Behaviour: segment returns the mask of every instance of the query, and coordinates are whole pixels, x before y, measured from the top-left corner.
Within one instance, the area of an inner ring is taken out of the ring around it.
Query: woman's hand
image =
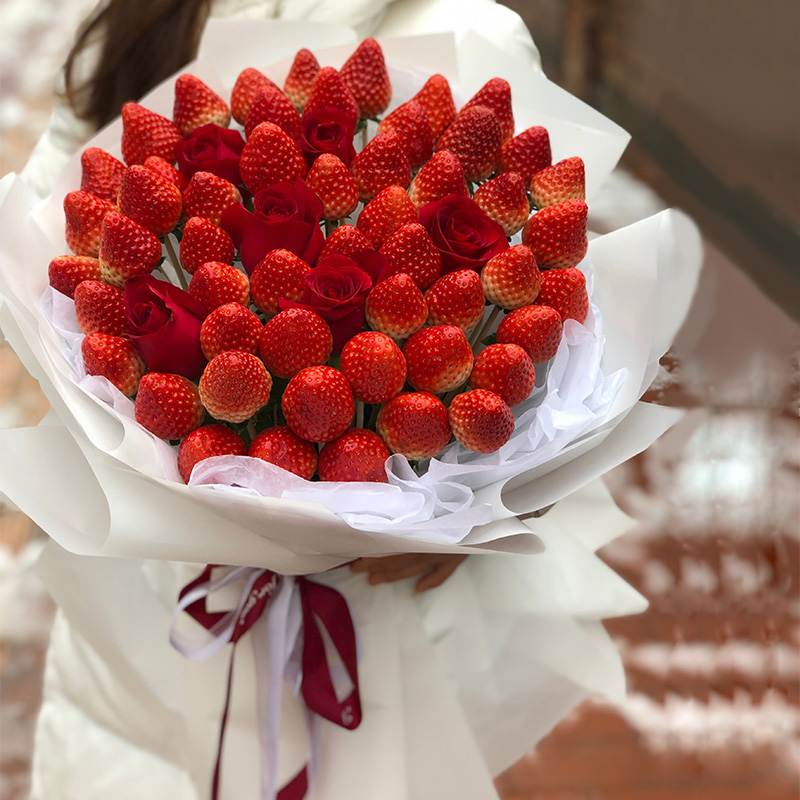
[[[415,586],[415,592],[420,593],[439,586],[452,575],[460,564],[466,559],[466,555],[410,553],[376,558],[361,558],[353,562],[350,567],[353,572],[368,573],[368,583],[375,585],[386,582],[393,582],[421,575]]]

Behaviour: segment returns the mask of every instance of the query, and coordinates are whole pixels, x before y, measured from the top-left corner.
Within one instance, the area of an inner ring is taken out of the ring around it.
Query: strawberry
[[[353,395],[349,383],[343,374],[337,370],[327,366],[310,366],[301,370],[290,380],[280,402],[286,422],[293,432],[302,439],[312,442],[328,442],[337,438],[345,432],[352,421],[355,409]]]
[[[555,309],[542,305],[528,305],[510,312],[500,323],[497,330],[497,342],[503,344],[515,344],[520,346],[535,364],[545,363],[555,356],[562,338],[563,324],[561,317]]]
[[[188,135],[197,128],[207,124],[215,124],[224,128],[229,125],[231,117],[230,109],[223,99],[198,78],[189,74],[182,74],[175,80],[175,92],[173,110],[173,120],[182,135]]]
[[[52,259],[48,268],[49,285],[58,291],[72,298],[78,284],[85,280],[94,280],[99,281],[101,277],[98,259],[86,256],[64,255]]]
[[[408,381],[417,391],[427,391],[435,394],[447,392],[458,387],[466,381],[472,369],[473,363],[473,354],[464,332],[460,328],[450,325],[438,325],[420,329],[408,339],[403,350],[407,363]]]
[[[256,354],[258,350],[260,336],[263,325],[256,315],[239,303],[231,302],[217,307],[204,319],[200,332],[200,343],[204,356],[210,361],[222,352],[232,350]]]
[[[385,466],[385,461],[392,455],[384,442],[375,432],[365,429],[351,428],[339,437],[323,446],[319,455],[319,476],[321,481],[366,482],[388,482]]]
[[[529,184],[533,175],[551,164],[551,151],[548,131],[544,127],[536,126],[527,129],[518,135],[507,141],[501,146],[499,172],[517,172],[521,174],[525,183]]]
[[[186,378],[174,374],[150,372],[140,380],[135,402],[135,419],[146,429],[159,438],[170,440],[182,439],[201,425],[205,414],[197,386]]]
[[[511,101],[511,88],[507,81],[498,77],[490,79],[462,108],[461,112],[468,108],[475,106],[483,106],[492,110],[495,114],[501,128],[502,141],[506,142],[514,136],[514,119]]]
[[[230,182],[211,173],[203,171],[197,171],[191,178],[183,194],[183,218],[201,217],[218,226],[224,209],[234,204],[242,202],[242,197],[238,189]]]
[[[313,82],[320,70],[320,66],[313,53],[306,49],[301,49],[296,54],[284,84],[284,93],[298,111],[302,112],[310,94]]]
[[[149,170],[159,175],[167,180],[174,185],[183,193],[188,183],[188,178],[171,164],[158,156],[149,156],[144,162],[143,166]]]
[[[392,89],[381,47],[375,39],[367,38],[361,42],[355,52],[347,60],[340,70],[341,78],[351,91],[359,107],[361,118],[374,118],[383,112],[388,106],[391,100]]]
[[[239,167],[243,182],[254,195],[261,189],[280,182],[294,183],[296,179],[305,177],[307,170],[306,160],[298,145],[278,126],[269,122],[263,122],[253,130],[242,151]]]
[[[260,356],[271,372],[278,378],[291,378],[305,368],[324,364],[330,356],[333,345],[333,339],[329,326],[318,314],[307,309],[293,308],[282,311],[266,323],[261,333],[259,348]]]
[[[191,275],[195,274],[199,267],[208,262],[213,261],[232,265],[235,254],[235,248],[232,240],[228,233],[201,216],[193,216],[185,223],[182,238],[180,242],[180,259],[183,269]]]
[[[511,408],[529,398],[535,384],[535,370],[534,363],[523,348],[515,344],[507,343],[490,344],[475,357],[473,368],[468,384],[474,389],[487,389],[499,395]]]
[[[410,460],[418,460],[437,456],[449,442],[451,433],[447,409],[439,398],[427,392],[412,392],[398,395],[383,406],[379,411],[376,422],[376,430],[386,443],[391,452],[403,455]]]
[[[150,156],[158,156],[172,165],[175,161],[176,148],[181,139],[181,135],[176,125],[170,120],[132,101],[123,105],[121,112],[123,127],[121,146],[123,158],[127,165],[142,164]]]
[[[183,200],[180,190],[172,183],[144,166],[135,165],[127,169],[120,186],[118,204],[121,212],[150,231],[158,237],[163,236],[173,230],[181,218]]]
[[[537,300],[540,304],[554,308],[560,315],[562,320],[575,319],[580,323],[584,322],[588,314],[589,302],[585,276],[576,268],[547,270],[543,275],[542,285]]]
[[[319,261],[330,255],[337,254],[350,256],[370,250],[374,250],[373,246],[360,230],[355,225],[345,224],[336,228],[326,239],[318,258]]]
[[[474,200],[489,217],[501,225],[508,238],[523,228],[529,216],[530,208],[524,181],[519,173],[509,172],[500,175],[488,181],[479,187],[474,195]]]
[[[485,298],[480,276],[472,269],[453,271],[441,277],[426,291],[425,296],[429,311],[427,323],[431,325],[451,325],[459,328],[466,333],[473,329],[483,318],[485,306]]]
[[[463,166],[466,179],[473,182],[486,180],[495,170],[499,160],[502,141],[501,127],[494,112],[486,107],[477,105],[462,110],[451,125],[439,139],[436,146],[437,150],[448,150],[458,157]]]
[[[357,184],[352,174],[338,157],[329,153],[322,153],[314,162],[306,178],[307,185],[322,201],[324,206],[323,217],[327,220],[338,220],[348,216],[354,212],[359,202],[359,193]]]
[[[522,232],[522,240],[533,252],[539,267],[543,269],[562,269],[574,267],[586,256],[588,245],[586,226],[588,207],[583,200],[569,200],[562,203],[544,208],[532,215]]]
[[[85,368],[88,375],[105,377],[123,394],[129,397],[135,395],[140,380],[146,371],[145,364],[135,345],[128,339],[104,333],[97,332],[86,335],[81,344],[81,352]]]
[[[247,116],[254,101],[261,90],[265,88],[279,89],[276,84],[256,69],[252,68],[245,68],[238,76],[231,95],[231,109],[234,119],[243,126],[246,122]]]
[[[403,340],[424,326],[428,313],[427,305],[422,293],[413,278],[405,273],[399,273],[377,284],[371,291],[367,297],[365,312],[367,324],[373,329],[386,335],[395,340]]]
[[[228,455],[243,456],[248,452],[244,440],[230,428],[223,424],[211,424],[199,427],[192,431],[181,443],[178,450],[177,463],[178,469],[185,483],[189,483],[192,471],[196,464],[208,458]]]
[[[223,352],[216,356],[207,364],[199,382],[199,393],[202,404],[214,418],[235,423],[245,422],[268,403],[272,386],[272,378],[261,360],[253,354],[240,351],[231,350]]]
[[[464,168],[457,156],[447,150],[440,150],[423,166],[412,182],[409,192],[412,201],[417,209],[430,202],[441,199],[451,194],[469,196],[469,191],[464,172]]]
[[[485,389],[474,389],[454,396],[449,408],[449,419],[453,434],[457,441],[468,450],[480,453],[492,453],[501,448],[510,438],[515,426],[513,414],[507,403],[499,396],[493,392]]]
[[[341,354],[341,371],[349,381],[356,399],[371,404],[386,402],[401,391],[406,379],[406,361],[400,349],[390,337],[380,332],[366,331],[357,334],[346,343]]]
[[[317,468],[318,458],[316,447],[311,443],[300,438],[294,434],[288,426],[282,425],[269,428],[258,434],[253,441],[248,451],[248,456],[257,458],[286,470],[306,480],[311,480]]]
[[[248,278],[245,274],[231,265],[221,262],[211,261],[203,264],[195,272],[189,284],[188,292],[205,306],[209,312],[223,305],[236,303],[249,308],[250,298],[250,287]]]
[[[362,209],[357,221],[357,227],[366,237],[374,248],[380,248],[386,240],[407,223],[418,223],[418,213],[404,188],[400,186],[389,186],[383,190]]]
[[[406,189],[411,181],[411,166],[399,136],[391,129],[375,136],[361,152],[357,154],[351,163],[350,168],[358,184],[361,202],[368,203],[382,191],[391,186],[398,186],[402,189]]]
[[[260,90],[250,107],[245,123],[245,132],[247,139],[254,129],[262,122],[272,122],[283,130],[291,139],[296,140],[300,138],[301,130],[301,116],[285,95],[279,89],[268,87]]]
[[[327,66],[320,69],[313,81],[303,112],[303,118],[314,112],[324,110],[329,107],[336,108],[346,113],[354,131],[358,125],[360,115],[358,103],[338,71],[332,67]]]
[[[424,226],[415,221],[404,224],[388,237],[379,250],[388,260],[391,270],[391,274],[404,273],[412,277],[419,287],[424,290],[431,286],[439,277],[441,270],[441,253],[432,240]]]
[[[99,332],[117,336],[128,336],[128,328],[124,300],[124,294],[121,289],[97,280],[87,280],[82,282],[75,288],[74,296],[76,315],[80,329],[85,334]]]
[[[561,161],[534,174],[530,184],[531,197],[534,203],[539,209],[561,203],[567,200],[585,200],[585,173],[583,160],[578,157],[572,157]]]
[[[433,131],[422,107],[418,102],[412,100],[401,105],[382,120],[378,128],[378,134],[387,130],[393,130],[399,137],[409,159],[413,171],[418,170],[431,156],[433,152],[434,140]]]
[[[491,303],[504,309],[514,309],[530,304],[536,299],[541,283],[541,275],[531,249],[524,245],[516,245],[500,253],[489,260],[480,274],[486,299]]]
[[[119,186],[126,168],[123,163],[99,147],[90,147],[83,151],[80,158],[82,171],[80,190],[112,203],[116,203]]]
[[[432,128],[435,140],[439,138],[442,134],[452,123],[457,115],[450,86],[446,78],[438,73],[429,78],[422,88],[412,99],[421,105]]]
[[[65,237],[68,246],[73,253],[80,256],[97,257],[99,252],[101,227],[103,220],[108,213],[116,210],[115,204],[99,198],[94,195],[81,191],[69,192],[65,197],[63,205],[65,217]]]
[[[103,281],[120,288],[127,279],[140,274],[149,274],[158,265],[162,252],[161,244],[156,236],[146,228],[119,212],[109,212],[103,221],[99,252],[99,264]]]
[[[251,276],[251,291],[253,302],[260,311],[269,317],[278,313],[278,300],[283,298],[293,302],[299,302],[303,293],[306,275],[311,268],[305,261],[292,252],[285,249],[279,249],[268,252],[255,268]]]

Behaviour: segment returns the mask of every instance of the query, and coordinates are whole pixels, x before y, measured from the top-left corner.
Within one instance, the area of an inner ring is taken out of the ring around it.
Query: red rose
[[[242,182],[239,170],[239,161],[245,142],[240,132],[210,123],[196,129],[181,140],[176,148],[176,156],[179,170],[189,179],[195,173],[199,171],[211,172],[238,187]]]
[[[203,304],[187,292],[164,281],[159,280],[150,275],[140,275],[126,281],[124,288],[125,309],[132,342],[136,344],[149,371],[176,374],[193,380],[201,374],[206,364],[200,343],[200,328],[208,312]]]
[[[239,251],[246,271],[250,274],[267,253],[276,249],[288,249],[312,266],[324,244],[324,236],[319,225],[323,209],[322,201],[308,187],[302,179],[297,179],[294,184],[278,183],[258,191],[254,197],[254,212],[249,212],[240,204],[231,205],[222,212],[220,226],[230,235]]]
[[[453,271],[470,268],[480,272],[487,261],[509,247],[508,242],[501,226],[487,216],[473,200],[461,195],[452,194],[427,204],[419,210],[419,221],[426,229],[442,256],[442,275]]]
[[[293,302],[280,298],[279,308],[307,308],[319,314],[329,325],[333,338],[333,354],[338,355],[347,341],[364,328],[365,319],[365,305],[367,296],[373,284],[372,278],[363,270],[358,267],[354,259],[337,254],[324,257],[318,265],[306,274],[304,291],[300,302]]]
[[[330,153],[337,156],[348,168],[355,155],[355,150],[353,144],[354,128],[348,115],[341,110],[331,107],[314,111],[303,117],[301,133],[298,143],[305,155],[310,167],[321,153]]]

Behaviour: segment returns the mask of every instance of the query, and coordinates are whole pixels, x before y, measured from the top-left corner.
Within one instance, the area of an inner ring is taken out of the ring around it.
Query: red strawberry
[[[256,354],[263,325],[256,315],[239,303],[231,302],[217,307],[204,319],[200,333],[200,341],[204,356],[209,361],[224,351],[233,350]]]
[[[409,190],[409,194],[415,206],[419,208],[430,202],[441,199],[451,194],[469,196],[469,191],[464,172],[464,168],[457,156],[446,150],[441,150],[433,155],[431,159],[423,166],[415,177]]]
[[[429,78],[422,88],[412,99],[421,105],[433,130],[434,139],[438,139],[454,120],[456,116],[456,111],[450,87],[446,78],[438,73]]]
[[[208,458],[227,455],[244,456],[248,450],[242,438],[227,426],[222,424],[211,424],[194,429],[181,443],[178,450],[177,463],[178,469],[184,481],[188,484],[194,467],[198,463]]]
[[[354,130],[358,124],[360,115],[358,103],[338,71],[332,67],[327,66],[320,69],[313,81],[303,112],[304,117],[314,112],[324,110],[329,107],[337,108],[347,114]]]
[[[368,482],[388,482],[384,461],[392,455],[381,438],[370,430],[351,428],[336,439],[324,445],[319,456],[319,476],[321,481]]]
[[[410,460],[418,460],[437,456],[449,442],[451,433],[447,409],[439,398],[427,392],[403,393],[392,399],[380,409],[376,422],[376,430],[386,443],[391,452],[403,455]]]
[[[261,189],[280,182],[294,183],[296,179],[306,177],[307,165],[302,152],[296,143],[278,126],[269,122],[263,122],[254,129],[243,148],[239,165],[242,179],[246,187],[254,194]]]
[[[481,274],[481,279],[486,299],[491,303],[505,309],[514,309],[530,304],[536,299],[541,283],[541,275],[531,249],[524,245],[516,245],[493,257],[485,266]]]
[[[406,363],[402,351],[389,336],[379,332],[368,331],[358,333],[345,344],[341,354],[341,370],[350,382],[355,398],[364,402],[373,404],[386,402],[401,391],[406,379]]]
[[[223,352],[213,358],[207,365],[199,381],[199,393],[202,404],[214,418],[234,423],[245,422],[268,403],[272,386],[272,378],[258,357],[250,353],[232,350]]]
[[[231,118],[230,109],[223,99],[198,78],[189,74],[181,74],[175,82],[175,94],[173,110],[173,119],[181,134],[187,135],[197,128],[207,124],[214,124],[224,127],[228,126]]]
[[[463,165],[465,176],[468,181],[483,181],[495,171],[499,160],[502,141],[501,127],[493,111],[484,106],[472,106],[461,111],[454,121],[437,142],[436,150],[449,150],[457,156]]]
[[[314,55],[308,49],[301,49],[296,54],[284,85],[284,92],[298,111],[302,112],[310,94],[312,85],[320,69],[320,65]]]
[[[340,71],[341,78],[351,91],[359,107],[361,118],[373,118],[382,113],[390,103],[392,90],[382,50],[377,41],[370,37],[361,42],[356,50],[347,60]]]
[[[328,325],[318,314],[307,309],[291,308],[281,312],[267,322],[262,331],[259,346],[260,356],[271,372],[278,378],[291,378],[305,368],[324,364],[330,356],[333,344],[332,334]]]
[[[548,270],[543,275],[542,285],[537,300],[541,305],[550,306],[559,312],[562,320],[574,319],[583,324],[587,316],[589,303],[585,277],[578,269],[574,268]]]
[[[399,273],[377,284],[371,291],[367,297],[365,313],[367,322],[370,327],[396,340],[405,339],[424,325],[428,314],[427,304],[421,291],[412,277],[404,273]]]
[[[585,173],[583,160],[578,157],[573,157],[561,161],[536,173],[532,178],[530,186],[532,200],[538,209],[558,204],[570,199],[585,200]]]
[[[126,168],[123,163],[99,147],[90,147],[83,151],[81,158],[82,175],[81,180],[81,190],[112,203],[116,203],[119,186]]]
[[[102,228],[99,255],[99,264],[103,281],[120,288],[127,279],[140,274],[149,274],[158,265],[162,252],[161,244],[156,236],[146,228],[119,212],[111,212],[105,217]]]
[[[523,243],[530,247],[540,268],[545,269],[562,269],[574,267],[586,256],[588,245],[586,226],[588,207],[583,200],[569,200],[562,203],[544,208],[532,215],[525,227],[522,236]]]
[[[121,212],[159,237],[163,236],[173,230],[181,218],[182,206],[182,196],[180,191],[174,184],[144,166],[134,165],[127,170],[120,185],[118,204]]]
[[[548,131],[544,127],[536,126],[527,129],[503,144],[500,155],[500,172],[517,172],[522,175],[524,182],[529,184],[533,175],[551,164],[551,151]]]
[[[271,122],[278,126],[293,140],[299,139],[301,131],[301,118],[299,113],[284,94],[279,89],[268,87],[260,90],[252,104],[245,123],[245,133],[248,138],[254,129],[262,122]]]
[[[433,131],[422,107],[418,102],[412,100],[401,105],[382,120],[378,128],[378,133],[388,130],[393,130],[400,138],[402,144],[408,156],[412,170],[418,170],[431,156],[433,152],[434,140]]]
[[[65,216],[65,236],[68,247],[77,255],[82,256],[97,257],[99,252],[101,227],[103,220],[108,213],[116,210],[115,204],[99,198],[94,195],[81,191],[69,192],[65,197],[63,205]]]
[[[497,342],[503,344],[516,344],[523,348],[531,360],[536,364],[545,363],[555,356],[562,338],[563,326],[561,317],[555,309],[542,305],[529,305],[517,309],[508,314],[500,323],[497,330]]]
[[[337,254],[351,256],[369,250],[374,250],[373,246],[360,230],[355,225],[345,224],[336,228],[326,239],[318,258],[319,261],[330,255]]]
[[[215,225],[219,225],[221,215],[224,209],[234,204],[242,202],[242,197],[238,189],[230,182],[209,172],[197,171],[191,178],[183,194],[183,214],[186,219],[197,216],[202,217]]]
[[[306,275],[311,267],[302,259],[292,252],[285,249],[279,249],[268,252],[255,268],[251,277],[251,291],[253,302],[260,311],[269,317],[278,313],[278,300],[282,298],[294,302],[299,302],[303,293]]]
[[[129,339],[98,332],[88,334],[81,343],[81,351],[87,374],[105,377],[123,394],[129,397],[135,394],[140,380],[146,371],[146,367],[135,345]]]
[[[386,241],[390,237],[405,224],[418,221],[418,213],[405,190],[399,186],[390,186],[383,190],[361,210],[357,222],[357,227],[375,248],[380,248]]]
[[[306,178],[306,182],[310,189],[315,192],[325,205],[323,215],[326,220],[337,220],[348,216],[354,212],[359,202],[359,193],[357,184],[352,174],[337,156],[327,153],[323,153],[314,162]]]
[[[441,277],[424,293],[429,310],[428,325],[451,325],[459,328],[466,333],[473,329],[483,318],[485,306],[485,298],[480,276],[472,269],[453,271]]]
[[[208,262],[212,261],[232,264],[235,256],[235,248],[232,240],[228,233],[202,217],[194,215],[185,224],[183,234],[180,244],[180,259],[183,269],[192,276],[199,267]]]
[[[261,90],[268,87],[278,89],[276,84],[256,69],[252,68],[246,68],[238,76],[231,95],[231,109],[234,119],[242,125],[244,125],[252,104]]]
[[[157,156],[149,156],[144,163],[144,167],[164,178],[177,187],[182,194],[188,183],[188,178],[172,165],[163,159]]]
[[[85,280],[94,280],[99,281],[101,277],[98,259],[86,256],[64,255],[52,259],[48,268],[49,285],[58,291],[72,298],[77,285]]]
[[[535,384],[535,370],[534,363],[522,347],[508,343],[491,344],[476,356],[468,384],[475,389],[487,389],[499,395],[511,408],[529,398]]]
[[[480,186],[474,195],[474,200],[489,217],[501,225],[508,238],[523,228],[529,216],[530,208],[525,185],[520,174],[512,172],[504,173]]]
[[[450,325],[438,325],[433,327],[422,328],[412,335],[406,343],[403,350],[407,363],[408,381],[417,391],[427,391],[435,394],[447,392],[458,387],[466,381],[472,369],[473,363],[473,354],[464,332],[460,328]]]
[[[150,372],[140,380],[135,402],[135,419],[146,429],[160,438],[169,440],[182,439],[201,424],[205,413],[200,398],[197,386],[186,378],[174,374]]]
[[[454,396],[449,408],[449,419],[454,437],[464,447],[474,452],[483,453],[492,453],[501,448],[510,438],[515,426],[513,414],[507,403],[495,393],[485,389],[474,389]]]
[[[393,131],[389,130],[375,136],[360,153],[358,153],[351,163],[350,168],[357,182],[362,202],[368,203],[387,187],[396,186],[406,190],[411,180],[411,166],[399,136]]]
[[[475,106],[485,106],[494,112],[500,124],[503,142],[508,141],[514,134],[514,119],[511,101],[511,88],[506,80],[496,77],[489,80],[464,106],[461,110]]]
[[[316,447],[311,443],[300,438],[294,434],[288,426],[282,425],[269,428],[258,434],[253,441],[248,451],[248,456],[257,458],[286,470],[306,480],[311,480],[317,468],[318,458]]]
[[[403,273],[410,275],[422,290],[428,289],[438,278],[441,272],[441,255],[424,226],[415,221],[404,224],[393,233],[381,246],[380,251],[388,260],[392,274]]]
[[[354,399],[349,383],[342,373],[328,366],[310,366],[299,371],[290,381],[282,396],[281,405],[286,422],[293,432],[302,439],[312,442],[329,442],[339,437],[349,427],[354,415]]]
[[[79,326],[84,334],[99,332],[117,336],[128,336],[128,330],[123,291],[114,286],[95,280],[87,280],[79,283],[74,292],[75,308]]]
[[[172,165],[175,161],[176,148],[181,139],[181,135],[176,125],[170,120],[145,108],[137,103],[130,102],[123,105],[121,112],[123,127],[121,147],[124,160],[128,165],[141,164],[150,156],[159,156]]]
[[[247,276],[242,272],[231,265],[221,262],[211,261],[203,264],[195,272],[189,284],[188,290],[191,295],[204,304],[209,312],[223,305],[230,303],[236,303],[249,308],[250,298],[250,286]]]

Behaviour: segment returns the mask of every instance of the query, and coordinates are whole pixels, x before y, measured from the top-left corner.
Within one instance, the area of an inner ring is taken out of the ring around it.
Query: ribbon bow
[[[218,800],[222,751],[231,693],[235,645],[252,627],[257,676],[262,673],[264,664],[268,664],[268,681],[258,683],[261,747],[261,800],[301,800],[307,793],[309,782],[309,765],[304,766],[288,784],[276,792],[277,753],[282,679],[292,682],[298,672],[311,738],[311,769],[312,775],[318,758],[318,718],[322,717],[346,729],[358,728],[362,717],[358,686],[356,641],[353,623],[345,598],[334,589],[301,577],[283,576],[270,570],[242,567],[232,569],[220,579],[212,580],[212,571],[217,565],[208,565],[199,577],[183,588],[172,619],[170,642],[183,655],[193,660],[201,660],[212,656],[228,643],[233,645],[229,667],[226,694],[212,787],[212,800]],[[342,702],[337,699],[333,674],[342,670],[329,664],[319,625],[324,627],[340,658],[353,689]],[[245,583],[236,608],[223,612],[210,612],[206,605],[207,596],[240,579]],[[201,641],[175,629],[175,621],[184,610],[209,632]],[[302,654],[299,665],[292,657],[301,636]]]

